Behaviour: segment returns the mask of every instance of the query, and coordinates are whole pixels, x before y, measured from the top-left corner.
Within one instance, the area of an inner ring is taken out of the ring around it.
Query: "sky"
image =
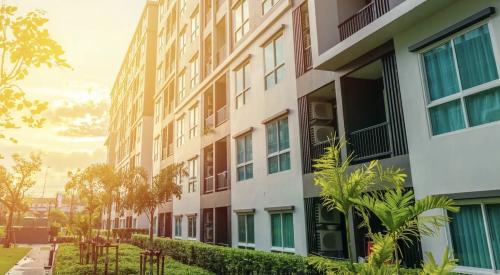
[[[110,92],[129,43],[145,4],[147,0],[0,0],[0,3],[17,6],[19,15],[34,10],[42,10],[50,21],[45,25],[52,37],[66,50],[64,56],[73,69],[49,69],[43,68],[31,70],[26,79],[19,83],[30,99],[38,99],[49,102],[48,110],[43,113],[47,120],[42,129],[18,128],[10,134],[19,141],[15,144],[0,138],[0,152],[5,159],[0,160],[0,164],[8,167],[12,165],[11,154],[16,153],[28,156],[30,152],[40,152],[43,163],[42,171],[36,175],[37,184],[30,190],[30,195],[40,198],[46,178],[45,198],[63,190],[67,179],[67,172],[79,168],[83,168],[92,163],[101,163],[106,161],[106,148],[104,144],[107,134],[110,98]]]

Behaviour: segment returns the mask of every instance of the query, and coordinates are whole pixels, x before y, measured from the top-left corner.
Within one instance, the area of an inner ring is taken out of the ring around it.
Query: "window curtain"
[[[489,30],[487,25],[482,26],[454,39],[454,43],[458,66],[463,90],[488,82],[493,80],[498,79],[498,75],[490,37]]]
[[[282,247],[282,241],[281,222],[281,214],[272,214],[271,217],[271,224],[272,246],[275,247]]]
[[[279,121],[279,150],[289,149],[289,140],[288,123],[288,119],[284,119]]]
[[[452,220],[450,224],[450,228],[452,239],[453,249],[456,257],[459,261],[459,265],[464,266],[483,268],[492,268],[488,249],[483,217],[481,207],[480,205],[460,206],[460,212],[448,214]]]
[[[278,151],[278,140],[277,133],[278,131],[277,126],[277,122],[273,122],[267,125],[267,153],[270,154]]]
[[[249,164],[244,167],[245,169],[245,175],[246,179],[250,179],[253,178],[253,164]]]
[[[251,135],[249,135],[245,137],[245,159],[247,162],[252,160],[253,156],[252,147],[252,139]]]
[[[473,95],[467,98],[466,99],[467,112],[469,117],[469,123],[471,126],[475,126],[483,124],[500,120],[500,88],[495,88],[490,90]]]
[[[436,106],[430,109],[430,117],[432,128],[433,135],[437,135],[465,128],[465,124],[460,100],[456,100],[448,103]]]
[[[241,243],[245,243],[247,242],[246,237],[245,219],[245,215],[238,215],[238,241]]]
[[[280,154],[279,158],[280,164],[280,171],[290,170],[290,153],[288,152],[286,153]]]
[[[246,216],[247,230],[247,243],[255,244],[254,229],[254,215],[252,214]]]
[[[293,217],[293,213],[284,213],[282,214],[283,220],[283,247],[288,248],[294,248],[294,236]]]
[[[427,83],[429,95],[431,101],[457,93],[459,90],[457,75],[454,62],[451,44],[449,43],[431,50],[423,55],[424,59]]]
[[[237,139],[237,164],[241,164],[241,163],[245,162],[245,140],[244,138],[241,138]]]
[[[490,205],[486,205],[486,209],[488,217],[490,234],[491,235],[490,239],[491,239],[494,255],[497,270],[500,266],[500,204],[492,204]]]

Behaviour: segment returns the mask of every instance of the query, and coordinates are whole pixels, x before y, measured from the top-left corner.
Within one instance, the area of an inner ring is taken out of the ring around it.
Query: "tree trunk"
[[[352,265],[353,261],[351,250],[351,239],[350,232],[349,215],[351,213],[347,212],[349,213],[345,213],[345,225],[346,233],[347,247],[347,251],[348,257]]]
[[[111,223],[111,214],[112,204],[108,205],[107,222],[106,226],[107,230],[107,242],[110,243],[110,239]],[[109,260],[109,247],[106,247],[106,251],[105,268],[105,273],[106,275],[108,274]]]
[[[13,209],[9,209],[9,213],[8,218],[6,229],[6,236],[4,242],[4,248],[9,248],[10,246],[11,241],[12,237],[12,229],[13,217],[14,213]]]
[[[149,238],[149,249],[151,254],[150,255],[150,269],[149,274],[152,275],[153,275],[153,240],[154,218],[154,209],[152,210],[150,210],[150,219]]]

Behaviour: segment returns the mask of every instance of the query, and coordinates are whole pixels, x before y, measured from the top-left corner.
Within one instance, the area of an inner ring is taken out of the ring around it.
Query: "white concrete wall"
[[[437,136],[432,136],[428,121],[425,96],[426,92],[419,62],[419,54],[409,52],[408,47],[460,21],[487,7],[496,7],[497,12],[500,8],[500,1],[490,0],[473,1],[465,0],[457,1],[443,10],[429,16],[417,25],[398,34],[394,37],[406,127],[414,188],[417,198],[421,198],[427,195],[438,194],[450,194],[496,190],[500,190],[500,171],[499,167],[500,159],[500,147],[497,143],[500,139],[500,123],[496,122],[480,126],[457,131]],[[431,251],[438,259],[442,254],[444,247],[450,244],[444,229],[437,238],[425,238],[422,242],[424,252]],[[496,13],[488,20],[495,50],[499,53],[500,37],[500,16]]]
[[[235,140],[231,139],[231,180],[232,184],[231,203],[232,210],[255,208],[255,247],[259,250],[271,250],[271,233],[270,214],[263,209],[267,207],[289,206],[293,205],[295,209],[293,217],[295,252],[301,254],[307,254],[304,207],[302,185],[302,176],[296,88],[293,45],[292,13],[287,13],[264,32],[241,56],[239,61],[235,61],[233,66],[237,65],[250,54],[251,87],[247,95],[247,104],[236,110],[233,103],[231,106],[231,131],[232,135],[250,127],[254,128],[252,135],[253,163],[253,179],[237,182],[236,177],[236,149]],[[266,129],[262,121],[286,109],[290,110],[288,117],[290,142],[291,170],[268,175],[267,170],[267,154]],[[285,78],[272,88],[265,90],[264,81],[264,55],[262,45],[280,29],[281,25],[284,25]],[[232,213],[232,240],[233,246],[237,246],[238,240],[237,214]],[[230,71],[230,100],[234,103],[235,97],[233,67]]]

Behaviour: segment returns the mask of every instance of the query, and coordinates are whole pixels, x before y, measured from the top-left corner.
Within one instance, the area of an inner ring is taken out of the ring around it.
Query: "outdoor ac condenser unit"
[[[339,212],[334,210],[330,210],[326,207],[320,204],[318,210],[318,215],[319,219],[318,222],[322,224],[340,224],[341,222],[340,214]]]
[[[323,251],[341,251],[343,250],[343,246],[342,235],[341,231],[325,230],[321,230],[319,231],[320,239],[320,250]]]
[[[335,132],[335,128],[330,126],[312,126],[312,139],[314,144],[316,144],[328,141],[328,138],[332,138],[333,133]]]
[[[333,107],[331,103],[327,102],[311,102],[310,107],[311,115],[311,119],[316,120],[332,120],[333,118]]]

